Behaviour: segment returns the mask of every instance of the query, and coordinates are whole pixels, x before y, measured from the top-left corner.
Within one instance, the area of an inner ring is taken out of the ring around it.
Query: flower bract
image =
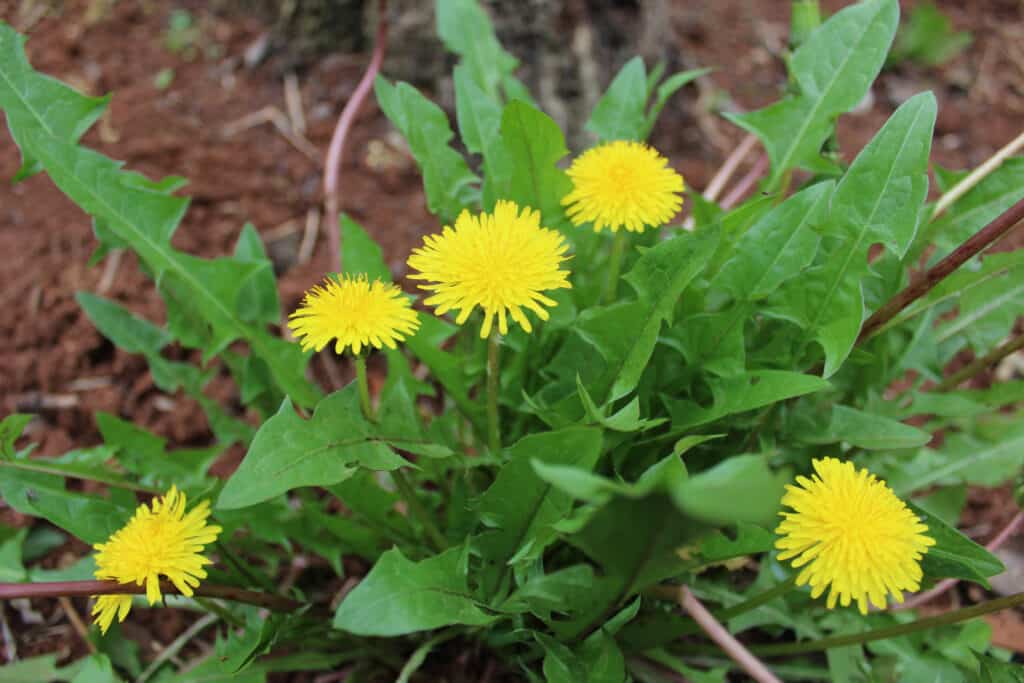
[[[424,303],[436,306],[439,316],[453,309],[458,309],[457,324],[463,324],[478,305],[484,312],[481,338],[489,335],[496,316],[499,332],[508,333],[508,315],[528,333],[533,328],[523,309],[531,310],[542,320],[549,319],[547,308],[557,304],[543,293],[548,290],[570,287],[567,270],[560,269],[568,248],[559,232],[541,227],[539,212],[526,207],[521,209],[512,201],[497,201],[493,214],[485,213],[475,216],[464,210],[453,227],[445,226],[442,233],[426,236],[423,247],[415,250],[408,260],[409,267],[420,272],[409,275],[411,279],[428,281],[418,286],[433,293]]]
[[[802,568],[796,579],[798,585],[810,584],[812,597],[818,597],[828,588],[827,608],[834,608],[837,602],[845,607],[855,600],[861,613],[867,614],[869,600],[875,607],[885,608],[887,593],[902,603],[902,591],[917,591],[923,576],[919,561],[935,541],[927,535],[928,528],[885,483],[864,469],[857,470],[852,463],[831,458],[813,460],[815,474],[810,477],[797,477],[797,486],[789,485],[781,503],[793,510],[779,513],[785,518],[776,531],[780,536],[776,543],[780,561],[791,560],[795,568]]]
[[[300,340],[302,349],[320,351],[335,338],[335,352],[341,354],[349,347],[355,355],[365,347],[395,349],[396,344],[414,333],[419,327],[419,317],[411,307],[408,299],[397,286],[377,280],[371,282],[364,276],[343,275],[337,279],[327,278],[322,285],[315,286],[307,292],[299,308],[290,315],[288,326]]]
[[[648,227],[659,227],[669,221],[679,210],[682,205],[683,179],[656,150],[643,143],[619,140],[594,147],[575,159],[568,171],[574,187],[562,200],[572,224],[578,226],[591,222],[597,232],[608,227],[613,233],[623,228],[635,232],[642,232]]]
[[[221,530],[219,526],[207,524],[210,511],[207,500],[202,502],[186,513],[186,496],[173,486],[164,496],[154,499],[150,505],[141,505],[128,523],[105,542],[97,545],[95,578],[145,586],[148,602],[152,605],[162,598],[160,583],[161,576],[167,578],[183,595],[190,596],[206,574],[204,567],[211,562],[202,553],[205,546],[215,541]],[[105,595],[98,598],[91,613],[105,634],[115,616],[123,622],[131,606],[132,595]]]

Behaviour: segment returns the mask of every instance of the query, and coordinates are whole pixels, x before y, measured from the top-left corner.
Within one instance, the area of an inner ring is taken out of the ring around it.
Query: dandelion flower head
[[[434,293],[424,302],[437,307],[439,316],[454,308],[459,311],[456,322],[462,325],[478,305],[483,311],[482,339],[490,334],[495,316],[501,334],[507,334],[509,316],[527,332],[532,332],[532,324],[523,309],[533,311],[542,321],[550,318],[546,308],[557,304],[543,293],[548,290],[570,287],[567,270],[560,269],[568,248],[559,232],[541,227],[539,212],[524,206],[522,210],[512,201],[497,201],[493,214],[485,213],[475,216],[464,210],[453,227],[445,226],[442,233],[426,236],[423,247],[414,250],[407,263],[418,272],[408,276],[412,279],[428,281],[419,287]]]
[[[606,227],[615,232],[622,228],[635,232],[643,232],[647,226],[658,227],[667,223],[679,210],[682,205],[683,179],[656,150],[643,143],[619,140],[592,148],[575,159],[568,171],[574,189],[561,200],[572,223],[577,226],[590,222],[598,232]]]
[[[322,285],[315,286],[307,292],[299,308],[290,315],[288,326],[300,340],[302,349],[319,351],[336,338],[335,351],[340,355],[349,347],[355,355],[364,347],[395,349],[396,344],[414,333],[419,328],[419,318],[398,286],[378,280],[369,281],[365,275],[351,276],[345,274],[336,279],[329,276]]]
[[[222,528],[207,523],[210,512],[208,502],[204,501],[186,513],[186,496],[173,486],[164,496],[154,499],[150,505],[141,505],[127,524],[111,536],[107,542],[94,545],[97,552],[95,577],[102,580],[113,580],[123,584],[145,585],[148,602],[152,605],[161,599],[160,576],[166,577],[183,595],[192,596],[193,590],[207,576],[204,566],[212,562],[201,554],[205,546],[214,542]],[[105,595],[98,598],[91,613],[105,634],[115,616],[123,622],[131,606],[132,595]]]
[[[902,591],[917,591],[922,577],[920,559],[935,542],[927,533],[928,528],[885,483],[864,469],[857,470],[852,463],[831,458],[813,460],[815,474],[810,478],[797,476],[797,486],[789,486],[781,502],[793,511],[779,513],[785,518],[776,530],[780,561],[791,560],[795,568],[803,567],[796,579],[798,585],[810,584],[812,597],[817,598],[828,588],[827,608],[834,608],[837,602],[845,607],[855,600],[861,613],[867,614],[869,600],[877,608],[885,608],[887,594],[892,594],[898,603],[903,601]]]

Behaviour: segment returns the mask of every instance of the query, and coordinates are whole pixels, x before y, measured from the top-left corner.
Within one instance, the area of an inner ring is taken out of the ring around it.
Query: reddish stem
[[[343,109],[332,137],[325,162],[324,189],[325,200],[324,227],[331,252],[331,262],[334,272],[340,272],[342,267],[341,242],[338,222],[340,201],[338,189],[341,172],[343,154],[349,131],[365,100],[381,67],[387,43],[387,0],[379,0],[377,29],[373,53],[367,69],[352,95]]]
[[[747,193],[764,174],[768,170],[769,162],[767,155],[762,154],[743,178],[737,184],[722,201],[721,205],[722,209],[727,210],[739,203]]]
[[[144,585],[122,584],[111,581],[90,580],[85,581],[19,583],[0,583],[0,601],[23,598],[86,597],[98,595],[127,594],[143,594],[147,591]],[[196,596],[222,599],[250,604],[262,607],[278,612],[290,612],[303,608],[305,604],[285,597],[247,590],[235,587],[204,583],[194,590]],[[170,594],[181,594],[171,582],[161,582],[161,591]]]
[[[858,345],[872,336],[897,314],[916,300],[923,296],[968,260],[998,240],[1018,224],[1024,217],[1024,198],[1011,207],[934,266],[922,274],[875,312],[864,324],[856,341]]]
[[[755,680],[759,683],[781,683],[780,679],[775,676],[770,670],[735,638],[728,631],[703,605],[686,586],[680,586],[678,601],[682,607],[719,647]]]

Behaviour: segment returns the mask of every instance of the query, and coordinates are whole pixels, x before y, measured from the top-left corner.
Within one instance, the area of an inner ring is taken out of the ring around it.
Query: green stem
[[[488,440],[490,452],[495,456],[500,452],[501,446],[500,421],[498,399],[500,384],[500,333],[493,327],[488,340],[488,354],[486,387],[487,392]]]
[[[791,591],[795,586],[795,577],[791,577],[777,584],[771,588],[738,604],[715,613],[714,616],[720,621],[726,621],[747,612],[757,608]]]
[[[749,650],[756,655],[772,657],[806,653],[865,643],[897,637],[933,628],[954,624],[990,613],[1024,604],[1024,593],[1019,593],[993,600],[932,617],[872,630],[862,633],[833,636],[804,642],[773,645],[750,646]],[[718,648],[710,646],[683,646],[682,651],[699,654],[713,654],[719,652]]]
[[[390,472],[398,490],[407,504],[410,512],[418,519],[426,532],[435,550],[440,551],[447,547],[447,542],[422,504],[405,474],[400,468]]]
[[[364,416],[367,420],[373,422],[375,419],[369,392],[366,363],[365,357],[361,355],[355,357],[357,380],[360,402]]]
[[[617,230],[614,234],[612,248],[608,264],[608,278],[601,303],[610,303],[614,301],[618,288],[618,282],[627,239],[625,228]]]

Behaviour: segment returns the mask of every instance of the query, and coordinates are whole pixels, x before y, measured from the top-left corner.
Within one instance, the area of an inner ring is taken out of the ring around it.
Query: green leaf
[[[100,117],[109,100],[109,96],[95,98],[84,96],[57,80],[37,74],[27,61],[24,50],[25,39],[7,24],[0,24],[0,84],[0,103],[15,97],[18,105],[9,107],[4,104],[11,133],[22,154],[22,164],[14,179],[15,183],[39,171],[40,167],[20,138],[20,132],[28,126],[40,126],[51,136],[75,143]]]
[[[219,454],[221,449],[217,446],[201,449],[181,449],[171,452],[165,450],[166,440],[157,436],[138,426],[108,413],[100,411],[94,416],[105,443],[117,450],[117,460],[129,471],[139,476],[140,480],[146,483],[157,483],[163,488],[176,483],[181,488],[202,487],[206,482],[205,475],[211,463]]]
[[[115,675],[112,663],[106,655],[95,653],[86,658],[83,664],[70,683],[117,683],[122,679]]]
[[[933,243],[939,248],[933,258],[942,257],[997,217],[1024,196],[1024,158],[1013,157],[1006,160],[995,170],[951,205],[949,209],[930,224],[915,244],[915,255]]]
[[[864,316],[862,282],[868,271],[867,252],[872,243],[881,242],[899,256],[903,255],[913,239],[928,190],[927,169],[929,149],[936,112],[935,97],[924,92],[907,101],[898,109],[857,157],[834,191],[827,236],[837,238],[838,244],[827,256],[823,265],[790,282],[782,291],[782,299],[775,313],[799,323],[825,351],[824,377],[833,375],[846,359],[859,333]]]
[[[23,528],[14,532],[5,538],[5,534],[9,531],[7,527],[0,527],[0,581],[7,582],[22,582],[26,580],[27,576],[23,558],[23,545],[28,533],[28,528]]]
[[[935,308],[955,302],[963,295],[995,279],[1008,278],[1013,282],[1017,282],[1021,279],[1020,271],[1024,269],[1024,252],[1019,251],[984,254],[980,266],[973,270],[962,269],[955,272],[941,281],[926,295],[915,301],[892,319],[882,330],[887,330]],[[997,287],[995,291],[1012,288],[1013,284],[1008,282]],[[984,296],[979,296],[974,298],[984,300]]]
[[[279,324],[281,319],[280,302],[273,267],[259,234],[251,223],[246,223],[239,237],[234,254],[235,260],[252,263],[257,267],[252,276],[245,281],[238,294],[237,312],[241,319],[248,322],[258,323]]]
[[[519,204],[540,211],[543,225],[548,226],[560,224],[564,213],[560,201],[571,190],[571,182],[566,174],[555,164],[568,154],[563,135],[557,124],[547,115],[525,102],[513,100],[503,110],[501,122],[501,135],[511,169],[508,186],[495,188],[500,198],[509,199]]]
[[[438,0],[436,4],[436,26],[438,35],[447,48],[461,57],[462,62],[477,84],[486,92],[488,97],[497,99],[499,86],[506,80],[518,65],[518,60],[502,48],[496,37],[493,26],[487,15],[476,0]]]
[[[217,502],[217,508],[232,509],[250,506],[302,486],[324,486],[338,483],[350,477],[361,467],[377,470],[392,470],[410,464],[389,448],[384,438],[376,433],[374,427],[362,417],[355,384],[327,397],[318,404],[312,418],[308,421],[300,419],[287,399],[278,412],[261,426],[240,466],[224,487]]]
[[[54,681],[69,681],[71,677],[57,665],[59,654],[48,654],[17,661],[0,666],[0,679],[7,683],[40,683]],[[4,35],[0,33],[0,39]]]
[[[727,289],[734,298],[741,301],[756,301],[766,297],[787,281],[798,276],[813,260],[818,248],[819,238],[817,230],[826,216],[834,184],[830,181],[816,184],[792,196],[758,220],[736,243],[734,256],[724,264],[711,284]]]
[[[641,134],[639,139],[646,139],[650,134],[662,110],[671,96],[680,89],[690,82],[710,72],[710,68],[700,68],[677,73],[668,78],[658,86],[656,96],[648,111]]]
[[[680,514],[669,498],[659,492],[640,499],[618,498],[596,511],[581,531],[568,537],[568,541],[580,548],[601,565],[605,576],[604,583],[596,587],[585,611],[577,618],[556,624],[555,628],[563,640],[586,636],[600,628],[626,600],[646,587],[678,572],[682,563],[675,551],[690,542],[705,529],[702,525]]]
[[[891,477],[891,485],[898,494],[903,495],[937,484],[947,485],[963,483],[989,487],[999,486],[1014,476],[1024,464],[1024,429],[1014,426],[1006,434],[1000,434],[995,441],[984,441],[968,434],[951,434],[939,450],[923,449],[911,462],[906,464]]]
[[[641,57],[637,56],[628,61],[621,69],[595,107],[585,128],[598,136],[602,142],[617,140],[643,140],[647,119],[645,113],[645,104],[647,100],[647,78],[644,63]]]
[[[841,405],[835,405],[832,410],[831,421],[826,434],[819,438],[811,437],[808,441],[815,443],[845,442],[857,447],[872,450],[917,448],[926,444],[933,438],[931,434],[909,425],[878,415],[872,414]]]
[[[672,418],[672,433],[680,433],[693,427],[709,423],[728,415],[755,409],[798,396],[830,389],[832,385],[827,381],[812,375],[785,371],[767,370],[757,370],[740,376],[708,379],[707,383],[714,400],[713,404],[706,408],[693,401],[662,396]]]
[[[972,541],[960,532],[911,502],[907,505],[917,514],[928,527],[928,536],[935,540],[935,545],[929,547],[921,562],[922,569],[925,575],[933,579],[944,578],[958,578],[973,581],[988,588],[987,578],[1004,572],[1006,568],[998,558],[981,546]]]
[[[453,548],[439,555],[417,562],[410,561],[397,548],[384,553],[366,576],[340,604],[334,618],[334,627],[357,635],[370,636],[398,636],[453,624],[486,625],[496,618],[484,612],[469,591],[465,574],[460,568],[463,548]]]
[[[13,509],[21,513],[45,519],[62,529],[88,543],[93,544],[105,541],[129,519],[132,513],[134,501],[125,501],[123,496],[109,499],[66,491],[64,477],[45,473],[14,470],[6,470],[0,480],[0,496]]]
[[[456,333],[457,327],[435,316],[421,313],[419,316],[420,326],[416,333],[405,342],[407,348],[430,369],[432,375],[443,387],[448,397],[452,399],[462,413],[474,426],[479,433],[486,433],[484,422],[484,410],[480,403],[470,398],[470,386],[463,361],[455,354],[442,350],[441,346]]]
[[[383,282],[391,282],[392,275],[384,260],[381,247],[370,237],[369,233],[346,214],[342,214],[339,219],[339,228],[341,232],[341,244],[343,271],[352,275],[365,274],[370,281],[377,279]]]
[[[186,207],[187,200],[168,194],[181,185],[176,177],[160,182],[151,182],[138,174],[123,171],[120,164],[80,146],[52,126],[49,116],[32,107],[34,94],[49,80],[26,67],[20,39],[7,26],[0,27],[0,97],[12,134],[26,156],[37,159],[58,187],[88,213],[96,217],[97,226],[133,248],[153,274],[163,294],[168,297],[168,318],[174,331],[188,330],[189,341],[198,342],[196,324],[184,325],[186,317],[202,319],[203,347],[208,355],[218,351],[235,339],[246,339],[255,353],[267,362],[280,386],[302,404],[312,404],[317,392],[303,377],[305,358],[295,346],[284,354],[265,331],[244,321],[235,313],[239,291],[249,277],[257,276],[262,266],[233,259],[202,260],[174,250],[169,241]],[[68,111],[81,111],[72,104]],[[15,68],[15,74],[3,69]]]
[[[792,56],[788,65],[800,89],[799,95],[749,114],[728,116],[730,120],[758,136],[765,145],[772,163],[772,173],[767,186],[775,189],[788,169],[813,162],[832,129],[832,119],[856,106],[866,94],[882,66],[898,26],[899,8],[897,0],[867,0],[839,11],[814,31]]]
[[[479,519],[490,530],[477,539],[482,553],[503,570],[513,557],[520,561],[539,556],[556,535],[552,525],[564,518],[572,508],[574,498],[540,478],[535,471],[534,463],[570,465],[587,472],[594,467],[601,453],[602,438],[600,429],[585,427],[574,427],[561,430],[527,435],[509,449],[507,462],[498,472],[494,482],[481,496],[476,506]],[[524,546],[529,552],[523,555]]]
[[[719,231],[709,230],[696,234],[684,233],[662,242],[642,254],[625,278],[637,292],[638,302],[588,309],[579,318],[577,332],[604,356],[608,367],[597,388],[592,394],[602,397],[602,403],[622,397],[636,388],[654,350],[663,322],[672,323],[677,302],[694,278],[703,271],[719,240]]]
[[[502,104],[498,99],[489,97],[474,79],[467,65],[461,63],[453,72],[456,100],[456,111],[462,140],[469,151],[483,156],[483,189],[482,202],[484,210],[491,211],[501,191],[509,186],[513,167],[508,151],[501,136]]]
[[[772,472],[764,455],[734,455],[706,471],[693,475],[672,490],[672,498],[678,508],[690,518],[718,525],[744,522],[770,528],[776,520],[785,484],[791,479],[786,472]]]
[[[971,44],[973,38],[970,33],[953,31],[951,22],[933,3],[915,4],[910,14],[909,21],[900,28],[887,64],[894,65],[904,61],[913,61],[928,66],[937,66],[954,58]]]
[[[978,662],[979,669],[977,678],[972,680],[976,683],[1024,683],[1024,671],[1018,663],[1004,662],[990,656],[975,652],[974,655]]]
[[[171,341],[171,334],[144,319],[136,316],[115,302],[80,290],[76,295],[76,300],[91,321],[101,333],[119,347],[131,353],[157,353]]]
[[[25,428],[33,418],[34,415],[13,413],[4,417],[0,424],[0,456],[4,459],[10,459],[14,457],[14,445],[18,438],[20,438]]]
[[[421,170],[429,210],[445,222],[451,222],[465,208],[474,202],[478,192],[474,186],[479,180],[469,169],[464,158],[448,144],[453,136],[448,119],[443,110],[410,85],[403,82],[393,85],[379,76],[375,84],[375,93],[382,110],[405,138]]]
[[[986,258],[986,262],[997,261],[984,269],[990,273],[992,267],[996,268],[994,276],[980,278],[959,293],[959,315],[939,325],[936,338],[940,343],[963,335],[978,355],[983,354],[1004,340],[1012,331],[1020,311],[1019,303],[1024,292],[1024,268],[1013,265],[1004,269],[998,267],[999,262],[1011,264],[1018,259],[1009,254],[999,259],[996,254]]]

